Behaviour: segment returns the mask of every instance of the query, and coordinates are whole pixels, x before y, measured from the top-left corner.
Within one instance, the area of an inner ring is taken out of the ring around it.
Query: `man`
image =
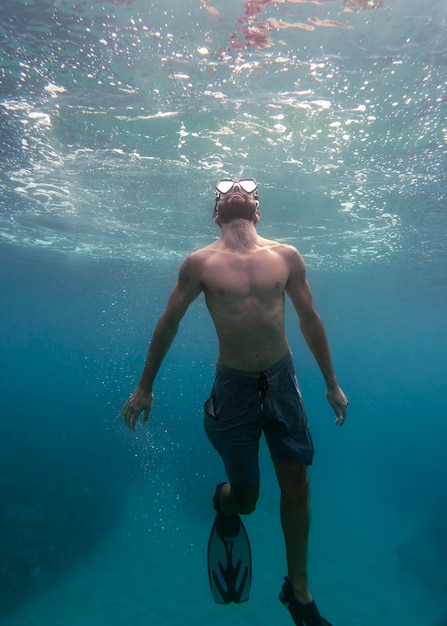
[[[229,482],[218,486],[214,500],[217,511],[230,522],[239,514],[251,514],[254,510],[259,492],[258,446],[260,435],[264,432],[275,468],[281,493],[280,515],[285,538],[288,572],[280,596],[298,626],[330,626],[329,622],[321,617],[308,589],[307,570],[307,551],[309,527],[309,483],[306,468],[312,462],[313,446],[285,332],[284,321],[285,293],[290,298],[298,315],[301,330],[326,382],[326,396],[336,415],[335,423],[341,426],[345,421],[348,401],[336,380],[324,327],[314,307],[303,258],[294,247],[262,238],[257,233],[255,225],[261,219],[255,179],[232,180],[224,179],[216,185],[216,200],[213,219],[221,228],[220,239],[189,255],[180,267],[177,281],[164,312],[156,326],[139,385],[124,406],[121,414],[130,430],[135,430],[140,412],[146,424],[153,401],[153,385],[160,366],[177,332],[179,324],[190,304],[202,293],[215,326],[219,342],[219,353],[214,384],[205,419],[206,433],[224,461]]]

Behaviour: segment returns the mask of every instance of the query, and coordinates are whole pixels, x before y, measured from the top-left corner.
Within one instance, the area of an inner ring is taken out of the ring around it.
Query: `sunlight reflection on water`
[[[220,175],[254,175],[260,180],[264,227],[283,239],[302,238],[311,263],[338,267],[394,258],[410,240],[413,248],[423,246],[413,220],[422,202],[428,222],[442,221],[445,192],[443,177],[447,150],[444,111],[447,86],[444,73],[446,10],[439,2],[426,11],[417,2],[328,2],[318,5],[303,3],[218,2],[189,4],[182,10],[172,2],[67,6],[55,7],[44,1],[23,5],[23,12],[2,15],[0,25],[5,43],[0,112],[2,158],[0,236],[14,245],[41,246],[78,254],[161,259],[188,252],[191,244],[203,245],[215,232],[207,221],[215,182]],[[445,252],[445,243],[438,228],[425,234],[433,255]]]

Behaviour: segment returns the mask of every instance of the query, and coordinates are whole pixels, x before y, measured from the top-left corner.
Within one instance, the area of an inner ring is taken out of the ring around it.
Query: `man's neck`
[[[238,248],[245,250],[256,245],[259,239],[254,223],[242,218],[238,218],[221,225],[221,238],[227,247]]]

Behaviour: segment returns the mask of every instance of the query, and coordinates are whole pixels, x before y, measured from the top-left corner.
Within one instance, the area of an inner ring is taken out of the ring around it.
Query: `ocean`
[[[277,599],[286,570],[276,479],[265,443],[261,446],[261,492],[256,512],[245,519],[253,554],[253,583],[249,603],[220,607],[212,601],[206,569],[206,548],[214,514],[211,500],[216,484],[225,479],[222,463],[203,433],[203,407],[213,380],[218,344],[202,296],[190,307],[156,381],[154,406],[148,425],[129,432],[118,414],[139,379],[151,334],[165,306],[183,257],[220,235],[211,218],[216,180],[223,177],[254,177],[259,181],[260,235],[297,246],[305,260],[316,307],[324,321],[338,378],[350,401],[346,425],[336,428],[321,375],[303,339],[292,306],[286,308],[287,331],[316,449],[311,475],[312,521],[309,558],[310,588],[323,615],[335,626],[447,626],[446,331],[447,6],[443,0],[276,0],[116,0],[72,3],[65,0],[1,0],[0,131],[0,400],[0,626],[152,626],[217,624],[285,626],[293,622]]]

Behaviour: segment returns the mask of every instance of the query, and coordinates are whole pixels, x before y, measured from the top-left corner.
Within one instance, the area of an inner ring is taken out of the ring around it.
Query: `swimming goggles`
[[[216,185],[216,195],[224,195],[231,191],[236,183],[238,184],[242,190],[248,194],[252,194],[257,197],[256,193],[258,188],[258,184],[255,179],[251,178],[244,179],[237,180],[229,179],[220,179]]]

